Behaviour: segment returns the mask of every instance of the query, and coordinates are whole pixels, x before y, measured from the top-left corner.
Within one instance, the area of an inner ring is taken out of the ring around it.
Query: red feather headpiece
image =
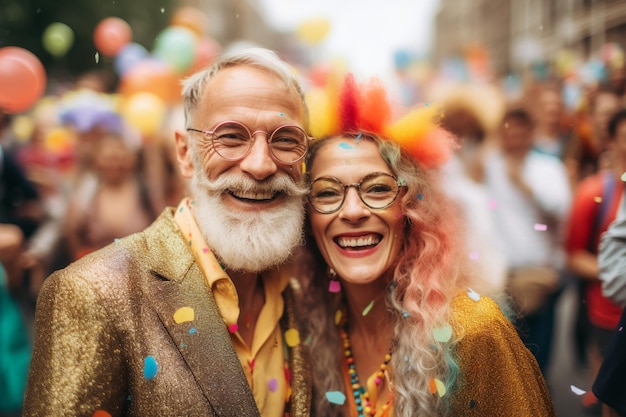
[[[312,90],[307,95],[307,104],[309,108],[311,132],[316,137],[338,136],[344,133],[352,133],[361,132],[374,134],[384,139],[395,142],[422,165],[427,168],[437,167],[446,161],[457,145],[453,136],[438,125],[440,114],[437,106],[427,105],[414,108],[400,118],[393,120],[393,110],[383,85],[378,79],[372,79],[366,83],[359,85],[352,74],[347,74],[339,88],[334,88],[331,82],[324,89]]]

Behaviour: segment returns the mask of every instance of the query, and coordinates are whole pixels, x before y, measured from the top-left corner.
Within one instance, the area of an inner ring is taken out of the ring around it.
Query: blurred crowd
[[[468,230],[459,232],[473,249],[468,255],[492,286],[509,291],[520,310],[518,327],[525,342],[534,353],[544,373],[548,372],[555,327],[555,305],[566,287],[575,287],[580,300],[573,343],[577,356],[572,366],[586,366],[590,371],[590,387],[601,361],[606,337],[622,310],[601,294],[596,257],[599,237],[614,217],[622,194],[621,175],[626,169],[626,130],[620,134],[620,112],[626,107],[624,57],[604,63],[604,73],[592,78],[577,76],[579,67],[542,76],[528,76],[512,84],[511,79],[495,80],[469,60],[461,77],[452,75],[449,66],[426,74],[415,65],[399,59],[393,80],[396,101],[412,106],[418,103],[441,108],[441,125],[456,136],[460,147],[443,169],[448,191],[463,206]],[[0,388],[7,399],[0,412],[19,410],[30,354],[34,309],[39,288],[50,273],[119,238],[145,229],[165,207],[177,205],[187,188],[179,173],[173,149],[175,129],[184,129],[183,111],[177,103],[142,103],[149,112],[141,114],[135,102],[137,112],[129,118],[120,102],[120,87],[107,72],[90,72],[69,83],[58,83],[27,112],[19,114],[0,113],[0,261],[1,265]],[[334,67],[321,65],[310,69],[299,68],[311,105],[315,106],[315,91],[332,84]],[[593,410],[597,401],[590,392],[582,397],[583,406]],[[315,134],[315,120],[311,120],[311,134]]]

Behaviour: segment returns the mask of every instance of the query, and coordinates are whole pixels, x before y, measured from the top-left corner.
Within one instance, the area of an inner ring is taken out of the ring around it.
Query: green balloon
[[[64,56],[73,44],[74,40],[74,31],[64,23],[56,22],[49,25],[45,30],[43,34],[42,41],[44,48],[52,55],[58,57]]]

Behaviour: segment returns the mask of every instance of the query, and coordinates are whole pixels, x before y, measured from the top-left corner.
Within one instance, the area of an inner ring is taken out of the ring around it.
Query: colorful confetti
[[[470,298],[475,301],[479,301],[480,299],[480,295],[476,292],[473,289],[469,288],[467,293]]]
[[[197,333],[197,329],[194,327],[189,330],[189,334],[195,334]]]
[[[274,392],[277,390],[278,386],[278,380],[275,378],[273,378],[268,381],[268,387],[270,392]]]
[[[534,230],[539,231],[546,231],[548,227],[546,226],[548,225],[544,224],[537,223],[535,224],[534,225]]]
[[[474,409],[476,405],[476,401],[473,399],[471,399],[469,405],[470,409]]]
[[[228,326],[228,330],[229,332],[234,334],[235,333],[238,331],[238,324],[236,323]]]
[[[153,356],[147,356],[144,360],[144,378],[150,380],[154,378],[157,375],[158,371],[158,364],[156,360]]]
[[[286,115],[282,112],[280,112],[279,115],[280,117],[284,117]]]
[[[403,317],[406,318],[410,316],[409,312],[405,310],[403,310],[402,313]]]
[[[180,324],[186,322],[188,322],[193,321],[195,316],[194,309],[190,307],[181,307],[175,312],[173,316],[175,323]]]
[[[621,181],[626,182],[626,172],[624,172],[621,177]]]
[[[338,146],[343,149],[354,149],[354,147],[353,146],[348,144],[344,142],[340,142]]]
[[[339,325],[339,324],[341,321],[342,316],[342,312],[341,310],[337,310],[335,314],[335,315],[334,319],[335,325]]]
[[[433,394],[438,393],[439,396],[442,397],[446,394],[446,388],[442,381],[438,379],[434,378],[430,380],[429,387],[431,393]]]
[[[598,196],[595,196],[594,198],[594,202],[599,203],[603,202],[602,201],[602,197]]]
[[[328,291],[331,293],[337,293],[341,291],[341,285],[339,281],[337,280],[331,280],[329,283]]]
[[[362,133],[359,133],[356,138],[356,139],[357,144],[362,136]]]
[[[202,252],[206,254],[207,253],[209,252],[209,249],[205,247],[206,248],[202,248]]]
[[[495,200],[491,199],[490,199],[488,203],[489,208],[492,209],[496,209],[497,205],[497,202]]]
[[[363,309],[362,314],[362,316],[365,316],[370,312],[374,305],[374,300],[373,300]]]
[[[436,341],[443,342],[447,342],[451,339],[452,333],[452,329],[450,325],[446,325],[446,326],[435,328],[432,329],[432,333],[433,337]]]
[[[579,388],[573,385],[570,386],[572,392],[577,395],[580,396],[585,394],[586,392],[586,391]]]
[[[95,63],[99,63],[99,54],[97,51],[95,54]]]
[[[474,251],[469,254],[469,259],[475,261],[479,260],[480,256],[480,253],[478,251]]]
[[[423,201],[423,196],[421,193],[417,195],[417,199],[421,201],[422,199]]]
[[[342,392],[338,391],[330,391],[325,394],[328,401],[333,404],[342,405],[345,403],[346,397]]]
[[[289,347],[294,347],[300,344],[300,336],[298,330],[293,328],[288,330],[287,330],[284,335],[285,339],[286,342]]]

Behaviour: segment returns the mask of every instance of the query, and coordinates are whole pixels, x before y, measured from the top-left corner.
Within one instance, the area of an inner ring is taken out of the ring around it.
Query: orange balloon
[[[0,48],[0,109],[8,113],[16,113],[25,111],[32,107],[43,94],[46,86],[46,72],[41,62],[34,54],[27,50],[19,47],[10,46]]]
[[[132,30],[128,23],[121,19],[116,17],[110,17],[101,21],[96,27],[94,31],[94,43],[99,52],[105,56],[113,57],[117,55],[124,46],[132,40]]]
[[[153,94],[167,103],[174,103],[180,101],[181,97],[180,95],[181,89],[178,76],[172,70],[169,66],[164,63],[154,60],[145,60],[136,64],[125,73],[121,79],[119,91],[124,97],[129,97],[141,92],[145,92]]]
[[[179,8],[172,16],[170,23],[171,26],[181,26],[189,29],[199,36],[203,36],[207,33],[208,25],[208,19],[207,15],[197,8],[189,6]]]

